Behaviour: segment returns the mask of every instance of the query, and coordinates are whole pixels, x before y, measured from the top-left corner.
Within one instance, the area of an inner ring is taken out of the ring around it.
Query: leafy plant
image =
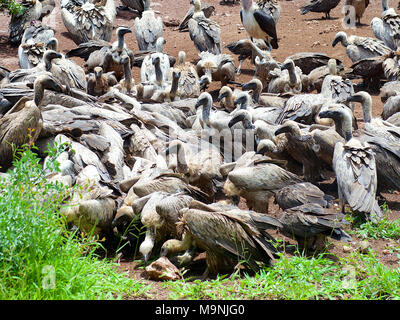
[[[8,11],[10,14],[15,15],[23,14],[25,10],[25,7],[16,1],[14,0],[0,0],[0,12]]]
[[[73,190],[58,182],[51,182],[46,179],[46,174],[59,171],[59,165],[56,161],[57,156],[65,146],[57,146],[49,149],[49,160],[44,168],[40,164],[40,160],[33,151],[34,146],[25,145],[16,151],[13,163],[14,168],[8,171],[5,178],[0,179],[0,299],[106,299],[121,298],[123,294],[136,295],[142,295],[148,290],[148,286],[137,282],[116,271],[116,265],[108,260],[102,260],[94,253],[99,243],[90,239],[77,239],[74,233],[68,230],[63,216],[59,214],[59,210]]]

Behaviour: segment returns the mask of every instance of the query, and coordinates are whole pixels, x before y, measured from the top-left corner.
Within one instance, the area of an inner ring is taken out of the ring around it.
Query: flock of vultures
[[[278,0],[241,0],[240,17],[247,35],[241,40],[222,47],[220,26],[213,20],[214,6],[195,0],[190,0],[191,7],[177,28],[187,32],[198,51],[199,60],[194,64],[186,61],[185,44],[177,57],[164,53],[163,22],[161,16],[156,17],[149,0],[124,0],[118,9],[137,13],[132,28],[114,25],[117,7],[113,0],[61,0],[61,18],[76,46],[65,54],[60,53],[54,30],[40,21],[54,9],[54,0],[23,0],[24,12],[11,16],[8,40],[18,47],[19,70],[0,68],[0,157],[1,175],[7,177],[7,170],[12,168],[13,147],[35,142],[38,155],[46,162],[46,148],[57,143],[67,143],[68,148],[57,157],[61,172],[48,174],[48,180],[61,182],[68,186],[79,186],[60,209],[70,226],[82,233],[123,241],[127,255],[139,247],[140,256],[146,261],[167,256],[177,265],[189,266],[199,253],[206,252],[206,268],[204,276],[233,271],[239,261],[246,270],[258,271],[261,266],[272,265],[282,248],[276,238],[282,234],[295,240],[300,248],[313,251],[324,249],[328,237],[341,241],[352,241],[343,228],[345,214],[359,215],[375,223],[384,217],[378,202],[381,193],[400,189],[400,70],[398,44],[400,37],[400,15],[383,0],[382,11],[369,23],[376,38],[353,36],[340,30],[332,40],[332,46],[341,44],[354,65],[346,67],[338,60],[321,53],[299,52],[279,62],[272,58],[271,52],[280,46],[277,31],[281,10]],[[332,9],[339,5],[340,0],[305,0],[299,14],[320,11],[328,21]],[[347,16],[357,27],[370,0],[344,0]],[[254,78],[246,84],[235,81],[246,58],[254,64]],[[370,92],[380,91],[384,107],[381,117],[372,117],[372,101]],[[127,46],[123,38],[130,33],[136,37],[139,51],[133,52]],[[221,84],[217,99],[213,98],[208,89],[211,83]],[[357,104],[363,111],[363,119],[356,119],[353,112]],[[269,206],[272,200],[279,206],[279,212],[270,213]],[[140,79],[133,79],[132,68],[140,68]],[[109,42],[114,31],[118,40]]]

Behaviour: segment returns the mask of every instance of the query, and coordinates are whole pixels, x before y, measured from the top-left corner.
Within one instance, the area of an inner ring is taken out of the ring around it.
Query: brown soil
[[[356,35],[374,37],[369,24],[372,18],[381,14],[381,6],[380,1],[371,1],[361,21],[364,25],[351,29],[344,30],[342,26],[342,2],[338,7],[331,11],[332,20],[324,20],[321,13],[309,13],[305,15],[300,15],[299,8],[306,0],[280,1],[282,9],[277,29],[279,40],[279,49],[272,52],[274,58],[282,62],[288,56],[301,51],[326,53],[331,57],[340,59],[346,67],[351,67],[351,61],[347,56],[344,47],[339,44],[333,49],[331,45],[334,36],[338,31],[343,30],[347,33]],[[221,36],[223,46],[248,36],[242,27],[239,13],[241,6],[238,0],[234,5],[229,1],[224,4],[216,0],[206,0],[215,6],[216,11],[212,17],[221,27]],[[189,61],[195,62],[198,58],[198,54],[187,32],[178,32],[175,27],[164,27],[164,38],[166,39],[165,52],[177,57],[179,50],[185,50]],[[0,14],[0,65],[12,70],[18,68],[17,48],[10,46],[7,42],[9,17]],[[154,0],[152,7],[158,15],[162,15],[164,23],[173,20],[181,20],[189,7],[189,0]],[[143,268],[139,268],[137,262],[121,261],[119,269],[123,271],[127,271],[129,276],[151,283],[153,289],[149,293],[153,299],[168,299],[168,290],[163,288],[156,282],[146,279]],[[77,46],[69,37],[60,16],[59,6],[43,21],[54,28],[60,44],[60,51],[65,52]],[[383,250],[396,241],[382,240],[370,240],[371,245],[385,265],[398,268],[398,259],[395,254],[384,254]],[[400,219],[400,198],[398,192],[384,195],[392,212],[388,218],[392,219]],[[242,67],[242,73],[236,80],[240,82],[246,82],[253,77],[253,66],[247,60]],[[135,15],[126,16],[117,16],[115,27],[123,25],[133,27]],[[330,252],[340,257],[345,256],[342,243],[332,240]],[[378,94],[373,96],[374,107],[373,116],[380,116],[383,105]],[[134,51],[138,50],[134,33],[125,36],[128,47]],[[139,68],[134,68],[133,73],[135,79],[140,79],[140,72]],[[219,90],[219,83],[211,84],[210,90]],[[356,107],[356,118],[362,118],[360,107]],[[354,236],[352,246],[356,247],[360,239]],[[275,214],[279,208],[271,204],[270,208]],[[200,262],[204,268],[204,259],[200,259]],[[276,236],[291,242],[281,235]],[[76,58],[76,62],[83,63],[80,59]],[[224,53],[230,53],[227,49],[223,49]],[[115,41],[115,34],[111,40]]]

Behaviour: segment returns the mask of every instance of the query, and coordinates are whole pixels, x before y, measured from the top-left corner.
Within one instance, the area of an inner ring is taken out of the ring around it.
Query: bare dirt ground
[[[279,49],[272,52],[272,56],[279,61],[283,62],[286,57],[298,52],[320,52],[341,60],[345,66],[350,67],[352,62],[347,56],[344,47],[339,44],[333,49],[331,45],[334,36],[340,29],[347,33],[362,36],[374,37],[369,24],[372,18],[381,14],[381,6],[380,1],[371,1],[361,21],[363,25],[350,29],[344,29],[342,25],[343,12],[342,14],[343,0],[331,13],[332,19],[326,20],[322,18],[323,14],[317,13],[300,14],[300,6],[304,4],[305,0],[295,0],[291,1],[279,0],[282,10],[277,29],[279,40]],[[240,1],[221,3],[217,0],[207,0],[217,9],[212,17],[221,27],[221,36],[223,47],[230,43],[248,37],[241,24],[239,12],[241,8]],[[164,27],[164,37],[167,41],[164,50],[176,58],[180,50],[185,50],[189,61],[195,62],[198,58],[198,53],[187,32],[178,32],[176,27]],[[18,68],[17,48],[7,43],[9,16],[0,15],[0,65],[12,70]],[[162,16],[164,22],[172,20],[181,20],[190,6],[189,0],[154,0],[152,7],[156,14]],[[65,52],[77,46],[69,37],[60,16],[59,1],[56,1],[58,6],[51,15],[45,18],[44,22],[54,28],[60,44],[60,51]],[[151,293],[154,299],[168,299],[168,290],[160,287],[158,283],[146,279],[143,269],[138,269],[136,263],[129,261],[121,261],[119,270],[128,272],[129,276],[152,283],[153,287]],[[392,267],[398,267],[398,259],[395,254],[384,254],[384,249],[394,241],[378,240],[371,240],[371,245],[378,255],[383,263]],[[400,197],[398,192],[393,194],[385,194],[386,201],[392,210],[389,219],[400,219]],[[243,83],[253,78],[253,65],[247,60],[242,67],[242,73],[236,80]],[[117,16],[115,28],[123,25],[133,28],[134,16],[128,17]],[[373,116],[380,116],[383,105],[378,94],[373,96]],[[343,244],[332,240],[331,252],[339,257],[346,255],[343,251]],[[135,36],[132,32],[125,37],[128,47],[134,51],[138,50]],[[133,75],[135,79],[140,79],[140,72],[139,68],[133,68]],[[362,118],[361,108],[358,104],[356,108],[356,118]],[[211,85],[210,90],[219,90],[219,82]],[[272,211],[277,212],[278,206],[270,204]],[[355,246],[360,241],[357,237],[353,237]],[[223,53],[230,53],[227,49],[223,49]],[[83,63],[77,57],[76,62]],[[114,33],[112,41],[116,40]],[[117,0],[116,5],[121,4]],[[276,236],[283,238],[280,234]]]

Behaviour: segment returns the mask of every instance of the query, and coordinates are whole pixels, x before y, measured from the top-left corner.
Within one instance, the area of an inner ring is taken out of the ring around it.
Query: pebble
[[[361,241],[358,245],[358,251],[365,254],[366,252],[367,254],[370,247],[370,243],[368,241],[364,240],[365,241]]]
[[[349,253],[354,249],[350,246],[344,245],[343,248],[343,252],[348,253]]]
[[[385,255],[386,255],[390,254],[390,250],[386,249],[385,249],[381,252]]]

